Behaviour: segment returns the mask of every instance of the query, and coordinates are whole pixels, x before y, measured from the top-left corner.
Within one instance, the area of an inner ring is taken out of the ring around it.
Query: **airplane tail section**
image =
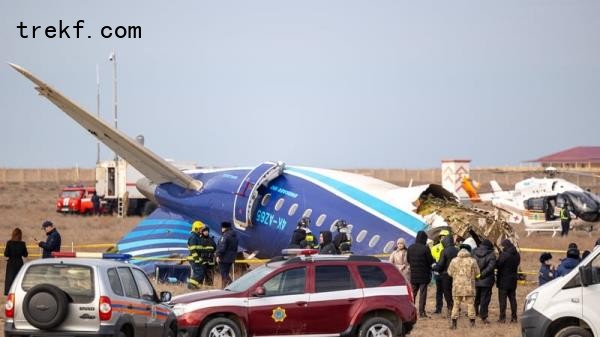
[[[169,182],[174,183],[185,188],[200,190],[202,187],[202,182],[196,180],[182,172],[174,166],[127,136],[115,128],[110,126],[50,86],[45,83],[25,69],[15,64],[9,65],[30,80],[36,85],[36,89],[41,95],[45,97],[62,110],[74,120],[107,146],[127,161],[145,176],[157,184]]]
[[[132,263],[138,265],[148,273],[153,273],[157,263],[167,263],[174,264],[184,262],[189,253],[187,243],[190,233],[192,220],[170,211],[165,208],[159,207],[147,217],[143,219],[128,233],[117,243],[117,248],[119,253],[130,254],[133,256]],[[211,231],[211,235],[215,236],[216,241],[220,236],[217,231]]]
[[[463,189],[467,194],[471,202],[480,202],[481,200],[481,196],[480,198],[478,191],[477,193],[477,188],[480,187],[478,183],[474,182],[467,176],[463,176],[462,181],[462,187]]]

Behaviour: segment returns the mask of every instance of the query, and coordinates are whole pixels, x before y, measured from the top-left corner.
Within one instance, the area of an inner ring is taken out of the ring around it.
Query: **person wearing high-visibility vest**
[[[188,279],[188,289],[196,289],[200,288],[204,278],[204,269],[201,264],[201,239],[200,234],[202,230],[205,226],[201,221],[195,221],[192,225],[192,229],[190,235],[188,239],[188,246],[189,254],[187,259],[191,266],[192,271],[192,275]]]
[[[200,264],[203,271],[203,279],[204,283],[208,286],[213,286],[213,279],[215,264],[215,258],[216,244],[213,238],[209,234],[209,230],[208,226],[204,226],[201,230],[199,253],[200,259]]]
[[[441,314],[443,306],[443,291],[442,278],[439,273],[434,271],[434,279],[436,287],[436,297],[435,295],[436,302],[434,314]],[[439,242],[431,247],[431,252],[436,264],[439,262],[442,252],[444,248],[443,246],[442,239],[448,235],[449,235],[449,231],[445,229],[440,231],[439,236]]]
[[[568,236],[568,231],[569,233],[571,219],[570,214],[568,207],[568,204],[565,202],[563,207],[560,212],[561,226],[562,227],[561,236]]]

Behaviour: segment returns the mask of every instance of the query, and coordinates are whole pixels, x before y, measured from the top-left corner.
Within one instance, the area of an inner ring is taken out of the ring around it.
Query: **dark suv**
[[[175,297],[172,302],[174,311],[177,316],[179,331],[186,337],[210,336],[235,337],[259,335],[309,335],[332,336],[347,335],[370,336],[402,336],[410,332],[417,319],[411,288],[397,269],[391,264],[370,256],[345,256],[313,255],[295,257],[290,259],[276,258],[243,276],[223,290],[197,292]]]
[[[159,298],[145,273],[139,268],[132,265],[111,260],[68,258],[34,260],[25,265],[15,279],[10,289],[6,304],[4,336],[65,336],[176,337],[177,329],[175,316],[167,305],[162,303],[170,300],[171,294],[167,292],[161,293]]]

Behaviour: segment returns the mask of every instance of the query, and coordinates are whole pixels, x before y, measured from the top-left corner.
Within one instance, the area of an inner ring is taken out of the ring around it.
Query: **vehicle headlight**
[[[183,315],[185,311],[185,305],[183,304],[175,304],[172,308],[173,313],[177,316]]]
[[[538,292],[535,292],[527,296],[525,304],[524,311],[526,311],[532,308],[533,307],[538,296]]]

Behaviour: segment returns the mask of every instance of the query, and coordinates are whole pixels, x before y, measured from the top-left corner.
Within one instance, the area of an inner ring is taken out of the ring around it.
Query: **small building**
[[[528,161],[530,162],[538,162],[544,167],[548,167],[550,166],[558,168],[600,168],[600,146],[578,146],[580,147],[575,147],[559,152],[538,158],[538,159]]]

